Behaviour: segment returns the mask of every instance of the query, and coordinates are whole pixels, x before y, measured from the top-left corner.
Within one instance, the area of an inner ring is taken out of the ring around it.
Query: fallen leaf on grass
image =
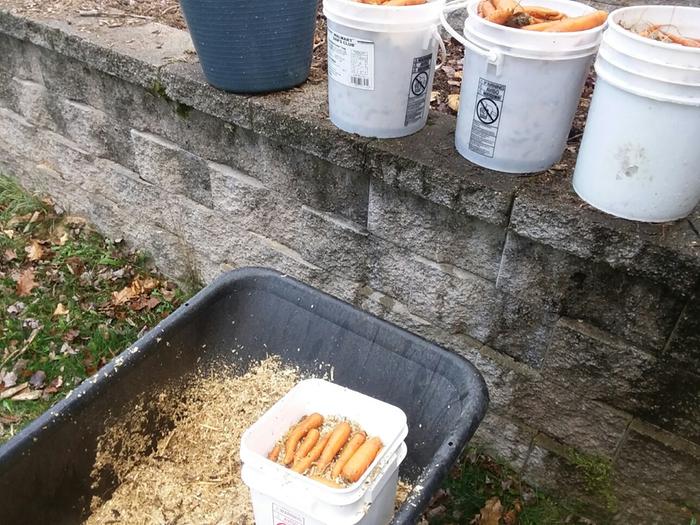
[[[28,261],[35,262],[40,260],[44,257],[45,253],[43,248],[39,242],[35,240],[32,240],[29,246],[25,246],[25,251],[28,255]]]
[[[15,234],[14,230],[8,229],[7,230],[3,230],[3,234],[10,239],[13,239]]]
[[[62,340],[68,343],[72,342],[79,334],[79,330],[75,329],[70,329],[65,332],[62,337]]]
[[[447,104],[449,108],[456,112],[459,110],[460,100],[460,95],[458,94],[450,94],[447,98]]]
[[[4,424],[11,425],[17,423],[21,420],[21,416],[15,416],[8,414],[4,415],[0,415],[0,424]]]
[[[70,226],[75,227],[80,227],[86,224],[87,223],[86,219],[83,218],[78,216],[65,216],[64,218],[64,222]]]
[[[25,303],[19,301],[9,306],[8,305],[7,310],[8,314],[13,315],[17,315],[23,311],[26,307]]]
[[[60,349],[60,353],[62,354],[69,355],[75,355],[79,353],[76,349],[72,348],[67,342],[64,342]]]
[[[63,246],[68,242],[69,238],[68,234],[67,233],[63,233],[65,234],[61,235],[58,241],[59,246]]]
[[[479,525],[498,525],[502,516],[503,508],[498,497],[493,497],[486,501],[485,505],[480,511],[480,513],[476,522]]]
[[[69,271],[74,275],[80,276],[84,273],[85,265],[81,258],[76,256],[66,258],[65,262],[67,266]]]
[[[29,385],[36,389],[40,389],[44,386],[46,379],[46,374],[43,370],[39,370],[34,372],[29,380]]]
[[[62,303],[58,303],[52,315],[54,317],[67,315],[69,314],[69,310]]]
[[[28,381],[2,391],[0,394],[0,400],[10,398],[28,388],[29,384]]]
[[[0,381],[6,389],[12,387],[16,385],[17,378],[17,374],[13,371],[6,372],[2,371],[4,372],[0,372]]]
[[[158,286],[159,282],[157,279],[150,277],[143,279],[136,277],[129,286],[124,287],[122,290],[112,293],[112,304],[116,306],[122,305],[133,300],[143,294],[148,293],[153,290]]]
[[[33,280],[35,276],[33,268],[28,268],[22,271],[17,281],[16,292],[19,297],[23,297],[27,296],[31,294],[33,289],[40,285]]]
[[[146,308],[149,310],[151,310],[161,303],[158,298],[154,297],[147,298],[146,296],[140,296],[139,298],[130,303],[131,310],[140,311]]]
[[[27,389],[12,397],[11,400],[14,401],[29,401],[36,400],[42,397],[43,392],[40,390],[31,390]]]
[[[6,226],[9,228],[13,228],[18,225],[23,223],[28,222],[33,218],[33,214],[29,213],[27,214],[14,216],[7,222]]]
[[[62,376],[58,376],[53,380],[50,383],[44,390],[45,395],[46,394],[53,394],[58,392],[60,388],[63,384],[63,380]]]
[[[15,250],[13,249],[6,249],[3,254],[3,258],[5,262],[10,262],[18,258]]]

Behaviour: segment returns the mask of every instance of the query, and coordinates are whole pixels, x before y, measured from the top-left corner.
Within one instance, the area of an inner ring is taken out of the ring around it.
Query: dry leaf
[[[0,394],[0,400],[9,398],[15,395],[28,388],[29,384],[28,381],[2,391]]]
[[[36,400],[42,397],[42,390],[31,390],[27,389],[12,397],[11,400],[16,401],[29,401]]]
[[[30,224],[37,222],[41,214],[41,212],[39,211],[35,211],[32,215],[29,221]]]
[[[23,311],[26,307],[25,303],[19,301],[9,306],[8,305],[7,310],[8,314],[13,315],[17,315]]]
[[[8,371],[10,372],[0,373],[0,382],[3,384],[4,388],[10,388],[15,386],[17,379],[17,375],[15,371]]]
[[[3,257],[6,262],[9,262],[18,258],[15,250],[13,249],[6,249],[4,252]]]
[[[21,417],[8,414],[3,414],[1,415],[0,416],[0,424],[4,424],[11,425],[17,423],[21,420]]]
[[[494,497],[488,500],[487,500],[484,506],[480,511],[478,525],[499,525],[499,522],[502,516],[503,508],[498,497]]]
[[[53,313],[53,316],[61,316],[69,314],[69,310],[62,303],[58,303]]]
[[[68,242],[69,238],[68,234],[66,233],[64,233],[59,239],[58,244],[61,246],[63,246]]]
[[[44,389],[44,393],[47,394],[53,394],[58,392],[60,388],[63,384],[63,380],[62,376],[58,376],[58,377],[51,381],[49,385]]]
[[[447,98],[447,104],[450,108],[451,109],[456,112],[459,110],[460,100],[460,95],[458,94],[450,94]]]
[[[439,95],[440,95],[439,91],[432,91],[431,94],[430,98],[430,102],[433,103],[439,101]]]
[[[517,518],[518,513],[513,509],[512,509],[506,513],[503,517],[503,524],[506,525],[517,525],[518,517]]]
[[[27,296],[31,294],[33,289],[40,285],[33,280],[35,276],[33,268],[28,268],[22,271],[17,280],[16,292],[19,297],[23,297]]]
[[[60,349],[60,353],[62,354],[71,355],[75,355],[79,353],[76,349],[72,348],[67,342],[64,342]]]
[[[32,240],[29,246],[25,247],[25,251],[27,252],[28,256],[28,260],[33,262],[41,260],[44,256],[44,250],[40,243],[36,240]]]
[[[87,220],[83,218],[78,216],[67,216],[64,218],[64,222],[70,226],[75,227],[80,227],[86,224]]]
[[[71,342],[79,335],[79,330],[75,329],[70,329],[65,332],[62,337],[63,341],[70,343]]]
[[[36,389],[40,389],[43,387],[46,380],[46,374],[43,370],[39,370],[34,372],[29,380],[29,385]]]
[[[14,230],[8,229],[7,230],[3,230],[3,234],[10,239],[13,239],[15,234]]]

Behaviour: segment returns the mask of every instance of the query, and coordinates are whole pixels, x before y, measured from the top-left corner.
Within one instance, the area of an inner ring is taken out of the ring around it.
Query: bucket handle
[[[450,35],[472,52],[486,58],[488,64],[493,64],[496,68],[496,76],[500,75],[503,62],[503,55],[497,49],[486,49],[476,45],[457,32],[446,19],[446,13],[450,13],[459,9],[467,6],[469,2],[463,1],[451,2],[446,4],[440,15],[441,24]]]
[[[439,56],[440,60],[436,65],[435,70],[439,70],[447,61],[447,52],[445,44],[436,25],[434,28],[434,37],[438,43],[440,52]]]

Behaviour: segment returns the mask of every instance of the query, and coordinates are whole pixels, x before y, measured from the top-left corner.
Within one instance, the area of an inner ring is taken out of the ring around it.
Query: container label
[[[374,90],[374,45],[372,41],[361,40],[338,33],[328,27],[328,73],[331,78],[340,83],[347,86],[367,90]]]
[[[422,119],[426,110],[428,91],[429,77],[432,64],[433,55],[432,53],[412,59],[413,60],[411,79],[409,88],[406,113],[404,126],[407,126]]]
[[[506,86],[484,79],[480,77],[476,98],[475,108],[469,146],[470,150],[486,157],[493,158],[501,119],[502,109]]]
[[[296,513],[280,506],[273,502],[272,507],[272,512],[273,520],[272,525],[304,525],[304,518]]]

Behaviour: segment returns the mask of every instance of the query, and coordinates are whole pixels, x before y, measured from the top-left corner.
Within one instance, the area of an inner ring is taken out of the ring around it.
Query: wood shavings
[[[212,373],[197,374],[185,388],[168,387],[147,400],[141,399],[126,411],[130,416],[109,423],[109,429],[99,441],[93,475],[93,489],[98,492],[114,481],[117,487],[106,500],[94,498],[91,507],[92,513],[84,523],[89,525],[105,523],[147,525],[158,523],[252,525],[254,521],[249,493],[240,476],[241,466],[239,452],[242,433],[302,378],[298,370],[284,366],[277,357],[265,359],[242,376],[227,367]],[[396,503],[397,509],[412,490],[410,485],[400,481]],[[153,429],[161,429],[158,435]]]

